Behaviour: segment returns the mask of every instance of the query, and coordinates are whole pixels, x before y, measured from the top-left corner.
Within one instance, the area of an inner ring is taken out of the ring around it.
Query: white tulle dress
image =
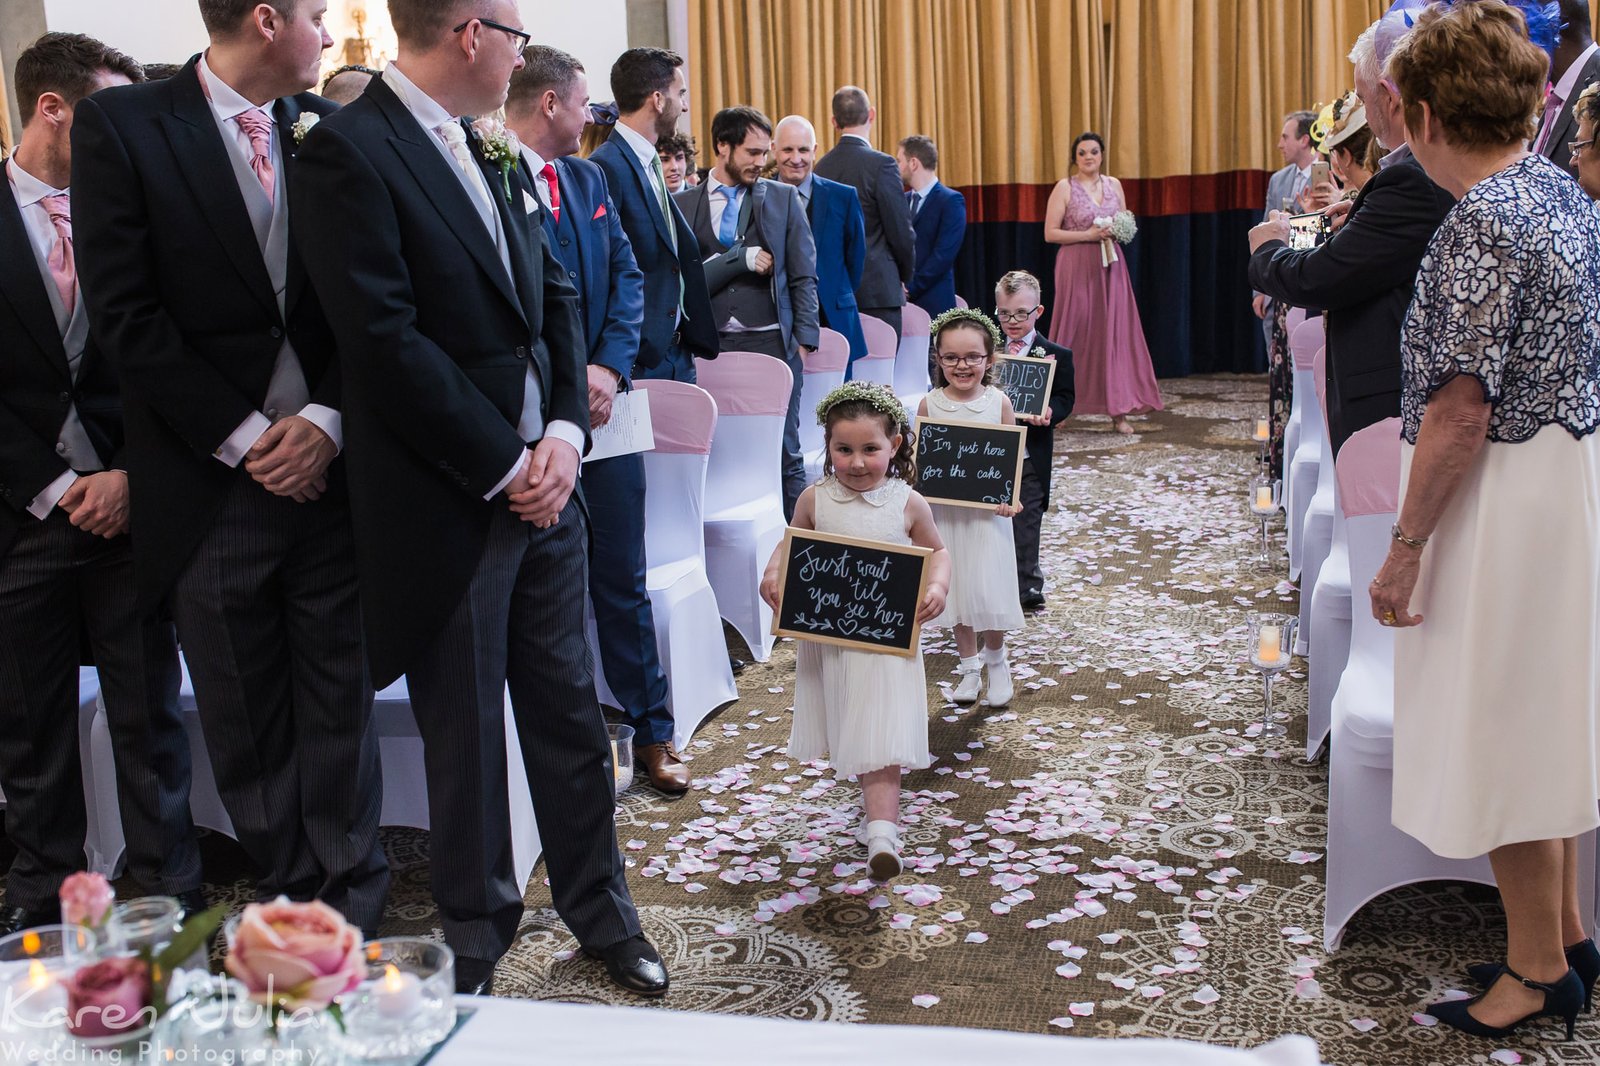
[[[931,505],[937,527],[951,556],[951,581],[944,612],[931,624],[943,628],[964,624],[978,631],[1009,631],[1023,628],[1024,620],[1020,604],[1012,521],[989,510],[936,504]],[[928,417],[945,421],[960,421],[1001,425],[1004,393],[990,385],[975,400],[963,402],[950,399],[943,388],[927,393]]]
[[[798,652],[794,715],[788,751],[791,758],[806,761],[827,759],[840,776],[855,776],[892,766],[921,769],[931,765],[927,716],[927,683],[920,650],[911,658],[801,640]],[[910,545],[905,509],[912,490],[906,482],[892,477],[868,493],[856,493],[829,476],[814,486],[816,531]]]

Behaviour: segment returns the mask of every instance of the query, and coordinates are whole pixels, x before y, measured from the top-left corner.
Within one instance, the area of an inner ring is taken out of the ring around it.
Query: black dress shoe
[[[669,982],[668,974],[657,952],[646,938],[642,934],[602,949],[584,949],[585,956],[602,960],[613,982],[625,990],[644,996],[659,996],[668,992]]]
[[[187,921],[204,913],[209,907],[203,890],[197,888],[186,892],[178,893],[175,897],[179,903],[182,911],[181,919]]]
[[[487,996],[492,994],[496,962],[461,956],[457,956],[455,963],[455,990],[457,994]]]
[[[21,907],[6,907],[0,910],[0,936],[6,936],[27,929],[60,922],[59,912],[36,911]]]
[[[1024,609],[1035,610],[1043,608],[1046,602],[1044,595],[1039,589],[1027,589],[1020,595],[1020,604]]]

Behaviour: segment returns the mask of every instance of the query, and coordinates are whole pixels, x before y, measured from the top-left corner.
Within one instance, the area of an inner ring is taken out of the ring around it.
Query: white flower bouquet
[[[1125,245],[1131,242],[1137,232],[1138,228],[1135,216],[1128,210],[1120,210],[1110,217],[1099,217],[1094,220],[1095,226],[1110,229],[1110,238],[1101,241],[1102,265],[1108,268],[1120,258],[1115,246],[1119,244]]]

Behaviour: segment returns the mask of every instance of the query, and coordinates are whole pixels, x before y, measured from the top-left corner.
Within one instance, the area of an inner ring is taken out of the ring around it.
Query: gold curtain
[[[8,155],[13,144],[10,127],[10,112],[7,91],[8,78],[0,75],[0,156]],[[0,55],[0,71],[11,69],[4,62],[4,57]]]

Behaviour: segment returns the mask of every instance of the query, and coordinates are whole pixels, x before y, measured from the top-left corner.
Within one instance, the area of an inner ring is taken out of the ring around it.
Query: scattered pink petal
[[[913,1005],[924,1009],[928,1009],[938,1004],[941,1000],[939,996],[928,994],[921,994],[913,997],[911,1001]]]
[[[1488,1055],[1491,1061],[1509,1066],[1516,1066],[1524,1060],[1518,1052],[1507,1049],[1500,1049]]]
[[[1358,1031],[1363,1033],[1367,1033],[1378,1027],[1379,1023],[1376,1020],[1368,1018],[1353,1018],[1348,1020],[1350,1025]]]
[[[979,944],[986,943],[989,939],[988,934],[978,931],[968,932],[965,938],[964,942],[970,944]]]
[[[1219,993],[1209,984],[1205,984],[1191,997],[1193,1001],[1205,1005],[1210,1005],[1219,1001],[1221,997]]]
[[[1096,1003],[1092,1002],[1071,1003],[1069,1006],[1069,1014],[1075,1017],[1089,1017],[1093,1015]]]
[[[1075,1023],[1072,1017],[1057,1017],[1048,1022],[1052,1026],[1063,1029],[1072,1029]]]
[[[1438,1023],[1438,1019],[1434,1016],[1419,1012],[1411,1014],[1411,1019],[1415,1024],[1427,1027],[1435,1027]]]

